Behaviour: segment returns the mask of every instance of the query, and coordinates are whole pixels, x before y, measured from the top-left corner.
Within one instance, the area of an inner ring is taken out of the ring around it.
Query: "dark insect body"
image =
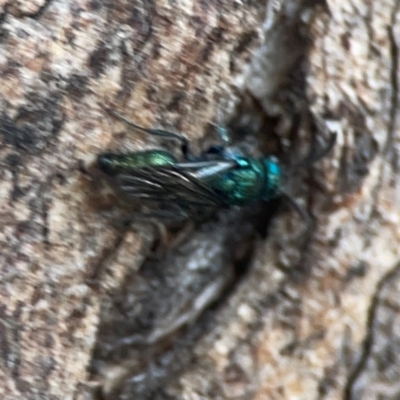
[[[182,160],[178,160],[173,154],[163,150],[153,150],[120,154],[108,153],[100,154],[97,161],[99,169],[109,177],[117,189],[127,200],[138,201],[147,206],[149,210],[141,216],[174,219],[201,218],[210,214],[217,209],[249,205],[260,200],[268,201],[277,196],[284,194],[282,187],[284,174],[278,160],[272,156],[266,156],[259,158],[247,157],[232,151],[229,147],[213,146],[196,157],[191,153],[187,139],[183,136],[162,130],[142,128],[109,109],[112,115],[123,120],[131,126],[149,134],[178,140],[181,142]],[[332,146],[333,142],[328,147],[318,159],[327,153]]]

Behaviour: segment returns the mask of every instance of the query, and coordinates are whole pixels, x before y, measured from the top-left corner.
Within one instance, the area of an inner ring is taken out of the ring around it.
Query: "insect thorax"
[[[262,197],[263,201],[267,201],[276,196],[279,195],[280,187],[282,183],[282,171],[280,165],[275,157],[265,157],[260,160],[263,164],[265,169],[264,182],[264,191]]]
[[[281,173],[280,168],[275,159],[271,157],[263,158],[259,160],[245,157],[241,157],[236,159],[238,167],[214,178],[210,183],[211,187],[220,197],[224,199],[227,206],[239,205],[246,205],[258,200],[269,200],[277,194],[280,182],[280,177]]]

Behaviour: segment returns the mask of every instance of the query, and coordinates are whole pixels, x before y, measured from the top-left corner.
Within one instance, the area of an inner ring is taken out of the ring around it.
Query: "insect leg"
[[[331,150],[335,144],[336,142],[337,135],[336,133],[332,133],[326,146],[319,151],[315,153],[310,155],[310,163],[312,164],[318,161],[326,156]]]
[[[190,161],[193,157],[191,152],[189,148],[189,141],[185,136],[164,130],[159,129],[145,128],[141,126],[134,123],[125,117],[113,110],[109,108],[105,108],[108,113],[114,117],[122,121],[132,128],[140,130],[148,134],[152,135],[166,138],[171,139],[175,139],[181,142],[181,150],[185,159]]]
[[[308,212],[302,207],[288,194],[284,192],[282,194],[283,197],[287,202],[298,214],[305,224],[306,226],[307,231],[312,228],[313,222]]]
[[[118,221],[119,228],[123,227],[124,228],[136,223],[140,224],[144,222],[149,223],[153,225],[156,231],[156,235],[160,238],[160,242],[162,246],[166,246],[169,243],[167,229],[164,223],[174,221],[180,224],[184,221],[188,219],[188,215],[184,211],[180,211],[179,215],[177,211],[163,210],[156,210],[158,211],[142,212],[136,212],[133,214],[127,216]],[[187,236],[186,232],[183,237],[178,236],[178,241],[177,245],[180,245],[179,241],[183,242]],[[157,249],[154,252],[154,257],[159,258],[157,255]],[[175,238],[173,242],[173,248],[175,245]]]
[[[314,225],[314,221],[311,217],[307,210],[300,206],[291,196],[286,193],[282,193],[283,197],[287,202],[298,214],[305,224],[304,229],[301,229],[300,233],[296,234],[295,240],[301,247],[306,246],[310,239],[312,234]]]
[[[316,152],[315,152],[313,148],[312,148],[310,152],[305,158],[305,159],[298,163],[293,169],[302,168],[309,168],[315,163],[324,157],[330,152],[334,145],[336,141],[337,136],[336,133],[331,134],[331,135],[327,144],[325,147]]]
[[[195,228],[193,221],[189,220],[182,229],[176,236],[173,240],[172,243],[169,244],[169,248],[175,249],[182,245],[189,237],[193,232]]]

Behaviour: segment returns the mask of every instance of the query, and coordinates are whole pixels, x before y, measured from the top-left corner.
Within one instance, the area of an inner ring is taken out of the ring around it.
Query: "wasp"
[[[182,135],[159,129],[144,128],[134,123],[112,110],[106,109],[111,115],[123,121],[131,127],[151,135],[174,140],[180,142],[181,158],[179,159],[169,151],[158,149],[121,154],[111,153],[101,153],[97,159],[97,166],[111,181],[118,192],[129,201],[137,201],[147,207],[147,212],[140,212],[141,217],[183,221],[188,219],[201,220],[219,209],[250,205],[260,200],[266,202],[278,196],[286,196],[298,212],[306,219],[306,213],[284,192],[284,182],[287,172],[275,156],[265,156],[258,158],[251,157],[234,150],[228,145],[213,145],[197,156],[192,152],[187,138]],[[311,165],[326,155],[334,145],[336,136],[332,135],[326,148],[317,154],[311,154],[303,164]],[[225,133],[221,133],[222,141],[227,142]]]

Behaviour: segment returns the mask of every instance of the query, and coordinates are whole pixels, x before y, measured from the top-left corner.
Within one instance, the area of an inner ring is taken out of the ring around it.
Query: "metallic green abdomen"
[[[97,162],[100,169],[109,176],[115,176],[121,173],[134,169],[146,167],[151,167],[166,166],[175,164],[177,160],[173,155],[166,151],[160,150],[151,150],[147,151],[137,152],[133,153],[121,154],[104,153],[99,156]]]

